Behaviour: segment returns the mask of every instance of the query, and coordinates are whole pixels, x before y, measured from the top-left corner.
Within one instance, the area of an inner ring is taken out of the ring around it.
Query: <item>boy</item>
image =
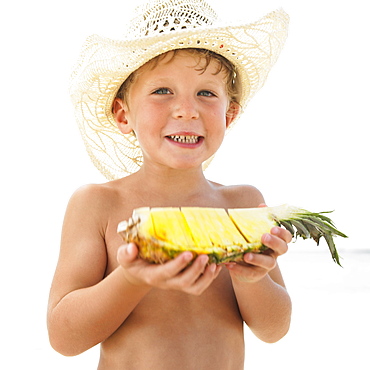
[[[145,28],[132,25],[146,42],[146,46],[130,41],[118,44],[106,39],[90,40],[76,73],[73,94],[85,143],[95,164],[111,181],[105,184],[86,186],[76,191],[68,205],[63,226],[60,255],[50,294],[48,317],[49,336],[52,346],[63,355],[76,355],[101,342],[100,369],[243,369],[244,357],[243,322],[263,341],[272,342],[279,340],[289,329],[291,305],[276,259],[285,252],[292,236],[286,230],[276,227],[262,237],[262,242],[271,249],[265,254],[246,253],[244,263],[209,264],[207,255],[201,255],[189,266],[192,254],[187,251],[163,265],[152,265],[139,258],[137,245],[123,245],[117,233],[118,222],[129,218],[134,208],[145,206],[196,206],[229,208],[254,207],[263,203],[263,196],[253,186],[224,186],[206,180],[201,166],[215,154],[221,144],[226,130],[234,123],[242,108],[263,82],[262,74],[267,68],[253,65],[262,81],[257,81],[243,63],[238,61],[224,31],[211,25],[213,13],[207,4],[198,0],[153,1],[142,11]],[[98,68],[95,76],[87,69],[96,67],[87,56],[102,61],[94,47],[108,50],[108,44],[115,49]],[[138,166],[135,172],[124,178],[130,162]],[[166,22],[174,26],[158,34],[158,24],[168,28]],[[81,75],[92,76],[88,87]],[[279,37],[284,38],[281,28],[272,37]],[[181,27],[192,22],[196,24],[188,30]],[[106,138],[115,144],[113,149],[102,139]],[[114,139],[118,129],[121,133],[119,142]],[[239,26],[245,35],[249,26]],[[108,73],[106,65],[114,65]],[[165,43],[158,47],[153,41]],[[136,147],[136,140],[140,146],[140,153]],[[123,169],[119,177],[117,168]],[[231,57],[221,56],[222,51]]]

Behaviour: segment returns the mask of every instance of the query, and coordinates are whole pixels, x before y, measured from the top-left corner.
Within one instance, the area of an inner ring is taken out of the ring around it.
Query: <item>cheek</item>
[[[223,107],[219,107],[212,110],[211,111],[209,115],[209,121],[211,126],[212,124],[212,129],[219,134],[224,133],[226,130],[228,124],[227,113],[226,109]]]
[[[141,146],[147,146],[154,142],[155,138],[160,137],[161,133],[161,127],[159,124],[160,120],[158,120],[158,115],[144,114],[139,114],[135,123],[133,129],[136,135],[136,137],[139,142]]]

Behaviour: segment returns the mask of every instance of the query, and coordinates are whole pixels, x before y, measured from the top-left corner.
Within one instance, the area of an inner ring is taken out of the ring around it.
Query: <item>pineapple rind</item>
[[[246,244],[244,248],[240,248],[239,246],[235,246],[235,248],[229,247],[228,250],[216,247],[200,248],[195,246],[191,246],[187,248],[183,248],[183,246],[170,244],[155,238],[147,239],[148,238],[142,239],[139,235],[135,237],[126,238],[126,242],[133,242],[139,246],[139,254],[141,258],[153,263],[164,263],[174,258],[184,251],[191,251],[194,259],[199,255],[206,254],[210,257],[208,263],[223,263],[233,261],[237,262],[243,260],[243,255],[247,252],[258,252],[262,246],[261,243],[250,244]]]

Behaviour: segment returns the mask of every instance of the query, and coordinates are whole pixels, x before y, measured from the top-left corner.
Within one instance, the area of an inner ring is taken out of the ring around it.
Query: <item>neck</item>
[[[143,166],[135,175],[138,183],[142,192],[153,195],[158,199],[158,203],[166,204],[176,206],[194,201],[199,198],[208,194],[212,186],[212,185],[205,177],[201,168],[196,168],[180,170],[151,168]]]

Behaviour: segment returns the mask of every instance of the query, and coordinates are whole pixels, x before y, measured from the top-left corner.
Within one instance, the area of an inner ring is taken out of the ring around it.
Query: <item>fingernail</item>
[[[209,259],[208,255],[200,255],[201,262],[205,263],[206,264],[209,260]]]
[[[192,260],[193,256],[191,252],[185,252],[183,257],[186,262],[190,262]]]
[[[279,234],[279,228],[278,227],[274,227],[271,229],[271,233],[276,235]]]
[[[209,268],[212,273],[214,273],[215,272],[217,267],[216,264],[211,264]]]
[[[253,253],[248,253],[244,255],[244,260],[245,262],[249,262],[253,260],[254,258],[254,257]]]
[[[263,242],[266,243],[264,242],[269,242],[271,239],[271,235],[269,234],[263,234],[262,239]]]
[[[127,246],[127,250],[128,254],[132,254],[133,253],[133,249],[134,247],[132,243],[129,243]]]

